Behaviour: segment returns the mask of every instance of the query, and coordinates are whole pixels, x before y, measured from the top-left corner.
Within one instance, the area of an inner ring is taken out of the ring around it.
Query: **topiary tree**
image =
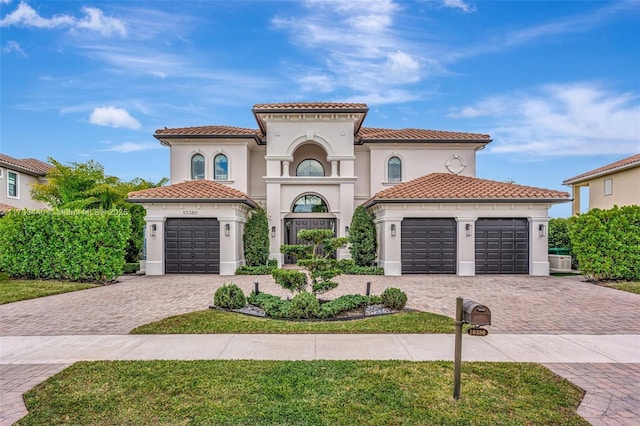
[[[243,240],[244,253],[247,266],[261,266],[267,264],[269,255],[269,231],[267,215],[265,209],[261,207],[257,207],[248,219],[244,229]]]
[[[350,251],[355,264],[360,267],[366,267],[373,266],[376,259],[377,251],[377,238],[375,225],[372,217],[363,206],[358,206],[354,212],[350,226],[349,233]]]
[[[326,229],[303,229],[298,232],[298,239],[310,243],[302,245],[282,245],[281,250],[283,254],[295,256],[297,260],[297,264],[307,270],[311,281],[311,290],[313,294],[325,293],[339,285],[331,279],[342,273],[337,260],[331,257],[336,249],[345,247],[348,242],[348,238],[335,238],[333,231]],[[307,284],[306,274],[298,271],[289,271],[282,273],[274,271],[273,277],[277,283],[287,289],[294,289],[298,291],[303,291]]]

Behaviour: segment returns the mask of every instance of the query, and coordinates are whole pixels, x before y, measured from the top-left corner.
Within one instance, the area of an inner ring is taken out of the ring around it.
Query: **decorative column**
[[[460,217],[456,219],[457,221],[457,275],[462,276],[475,276],[475,223],[477,219],[476,217]]]
[[[333,160],[332,162],[331,160],[331,176],[333,177],[337,177],[338,175],[338,162],[337,160]]]
[[[286,161],[282,161],[282,176],[285,177],[289,177],[290,175],[289,169],[290,163],[291,162],[284,160]]]

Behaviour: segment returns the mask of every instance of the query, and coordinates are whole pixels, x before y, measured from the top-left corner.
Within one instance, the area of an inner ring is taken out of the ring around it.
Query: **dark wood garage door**
[[[519,218],[513,219],[503,219],[485,218],[476,220],[475,243],[475,256],[476,274],[529,274],[529,227],[528,220]]]
[[[402,220],[401,231],[401,246],[402,274],[456,274],[456,224],[454,219],[410,218]]]
[[[202,219],[187,219],[169,218],[165,224],[165,273],[205,273],[218,274],[220,269],[220,245],[219,220],[210,218]]]

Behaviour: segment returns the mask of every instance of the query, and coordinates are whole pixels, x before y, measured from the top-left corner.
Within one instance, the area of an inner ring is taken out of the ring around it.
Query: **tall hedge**
[[[569,225],[573,218],[554,218],[549,220],[548,229],[548,244],[550,248],[565,248],[571,250],[572,246],[571,240],[569,234]]]
[[[351,245],[350,250],[352,257],[358,267],[366,267],[373,266],[377,255],[377,235],[375,225],[372,217],[363,206],[358,206],[354,211],[349,231],[349,241]]]
[[[267,264],[269,256],[269,229],[266,211],[261,207],[257,207],[252,213],[245,226],[243,237],[244,252],[247,266],[261,266]]]
[[[569,224],[569,233],[573,246],[573,253],[577,257],[582,273],[587,277],[594,280],[640,280],[640,206],[627,206],[618,208],[617,206],[609,210],[592,209],[588,213],[580,215],[571,220]]]
[[[9,212],[0,222],[0,269],[12,276],[19,277],[68,280],[75,281],[110,281],[122,274],[125,262],[125,251],[130,233],[131,224],[129,214],[125,211],[81,210],[59,210],[39,211],[20,210]]]

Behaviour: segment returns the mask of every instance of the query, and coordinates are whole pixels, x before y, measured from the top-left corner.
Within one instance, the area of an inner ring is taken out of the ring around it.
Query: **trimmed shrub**
[[[240,309],[244,307],[246,303],[246,299],[241,289],[237,285],[233,284],[224,285],[217,289],[214,295],[214,305],[222,308],[233,309]]]
[[[569,225],[569,233],[573,246],[573,252],[577,258],[582,273],[588,278],[596,281],[603,280],[640,280],[640,206],[616,207],[608,210],[593,209],[572,219]]]
[[[355,264],[360,267],[366,267],[373,266],[377,255],[377,239],[376,228],[372,217],[363,206],[358,206],[354,211],[351,222],[349,232],[350,251]]]
[[[328,318],[333,317],[342,312],[345,312],[363,308],[368,304],[369,300],[368,296],[358,295],[344,295],[325,303],[320,306],[319,318]]]
[[[125,259],[125,250],[130,234],[131,224],[129,215],[123,211],[85,210],[52,210],[44,211],[15,210],[7,213],[0,223],[0,269],[15,277],[108,282],[123,274]]]
[[[266,211],[261,207],[257,207],[253,212],[247,221],[244,230],[243,237],[244,253],[246,261],[246,265],[250,267],[263,266],[268,265],[269,249],[269,229]]]
[[[138,263],[126,263],[124,266],[123,270],[124,274],[134,274],[139,270],[140,264]]]
[[[407,302],[407,297],[405,293],[399,289],[392,287],[385,289],[381,296],[381,301],[387,308],[397,310],[402,310],[405,306]]]
[[[237,275],[268,275],[272,274],[273,270],[277,268],[277,260],[271,258],[267,263],[267,265],[255,266],[248,266],[246,265],[238,267],[235,273]]]
[[[272,275],[276,283],[283,287],[285,289],[294,292],[300,292],[304,291],[307,285],[307,275],[299,271],[293,270],[276,269],[272,271]]]
[[[289,313],[292,318],[309,319],[319,317],[320,305],[318,300],[315,295],[307,292],[300,292],[291,300],[289,308]]]
[[[265,293],[260,293],[256,294],[252,291],[248,299],[248,303],[259,307],[264,310],[267,315],[273,318],[280,319],[286,319],[290,317],[290,306],[291,302],[287,300],[282,300],[281,298]]]
[[[572,219],[573,218],[555,218],[549,220],[548,229],[548,240],[549,248],[565,248],[571,250],[572,246],[571,240],[569,234],[569,225]]]

